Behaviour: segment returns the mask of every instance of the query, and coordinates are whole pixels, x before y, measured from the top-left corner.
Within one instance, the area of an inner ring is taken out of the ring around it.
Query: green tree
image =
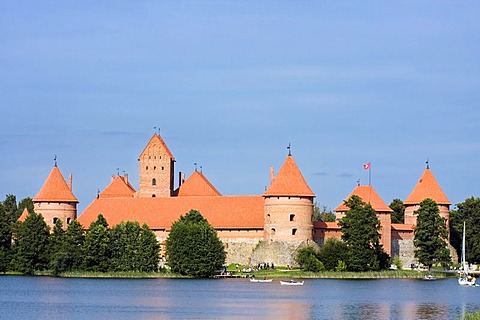
[[[381,225],[375,211],[370,204],[363,202],[360,197],[354,195],[344,203],[349,209],[343,218],[339,223],[342,229],[342,240],[346,243],[349,253],[347,264],[348,270],[353,271],[365,271],[386,269],[389,264],[389,258],[380,244],[380,233]]]
[[[463,228],[463,223],[465,220],[466,226],[466,260],[471,263],[480,264],[480,231],[476,226],[480,225],[480,198],[469,197],[463,202],[456,205],[457,209],[452,211],[450,215],[450,241],[460,255],[461,253],[461,248]]]
[[[112,229],[111,243],[112,257],[112,266],[114,271],[142,271],[147,272],[158,270],[159,252],[159,245],[153,232],[144,224],[141,228],[138,222],[130,222],[126,221],[119,224]]]
[[[86,235],[83,252],[84,252],[84,269],[88,271],[95,271],[106,272],[110,269],[111,253],[111,231],[108,227],[108,224],[103,215],[99,214],[96,221],[93,221],[90,226]]]
[[[440,216],[437,203],[433,200],[427,198],[422,201],[418,210],[414,211],[417,216],[417,224],[414,231],[414,236],[415,256],[419,261],[421,263],[430,269],[434,264],[439,263],[445,265],[451,261],[450,254],[447,246],[448,242],[448,232],[446,226],[446,219]]]
[[[315,203],[314,206],[314,215],[313,220],[315,221],[334,222],[336,218],[335,214],[325,206],[321,206],[323,207],[321,209],[317,203]]]
[[[391,223],[399,223],[403,224],[404,222],[404,215],[405,209],[404,202],[397,198],[392,200],[391,204],[388,206],[394,211],[391,215]]]
[[[12,230],[10,218],[6,211],[4,206],[2,202],[0,202],[0,272],[6,272],[11,259],[11,255],[12,251],[11,249],[12,235]]]
[[[19,224],[16,242],[16,261],[18,270],[27,274],[32,274],[37,270],[43,270],[47,268],[49,260],[49,229],[41,214],[37,214],[33,212],[28,214],[24,222]]]
[[[343,261],[347,261],[348,257],[348,248],[345,242],[334,238],[329,238],[331,239],[326,240],[324,244],[320,247],[319,256],[320,261],[322,262],[326,270],[331,271],[335,270],[338,264],[339,260]]]
[[[50,256],[49,267],[53,272],[55,276],[66,269],[61,263],[65,260],[62,259],[63,255],[63,248],[65,241],[65,231],[63,228],[63,224],[61,219],[57,219],[52,232],[49,239],[49,248]]]
[[[226,255],[224,249],[223,244],[218,237],[216,231],[201,214],[201,213],[195,210],[191,210],[184,216],[182,215],[179,220],[173,223],[169,236],[166,242],[167,262],[173,272],[196,277],[209,277],[214,275],[217,270],[220,270],[225,261]]]
[[[315,272],[324,271],[325,269],[323,264],[318,258],[318,256],[313,247],[310,246],[299,249],[295,259],[299,265],[304,269],[302,270]]]

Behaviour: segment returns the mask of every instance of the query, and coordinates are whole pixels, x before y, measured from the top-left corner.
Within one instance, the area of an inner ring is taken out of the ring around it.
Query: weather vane
[[[289,143],[287,148],[288,150],[288,155],[291,156],[291,144]]]
[[[429,160],[427,157],[426,164],[426,168],[429,169]]]
[[[57,155],[55,155],[54,160],[54,164],[56,168],[57,166]]]

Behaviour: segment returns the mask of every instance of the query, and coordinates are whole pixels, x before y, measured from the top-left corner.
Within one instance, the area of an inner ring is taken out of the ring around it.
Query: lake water
[[[268,283],[251,283],[246,279],[196,280],[188,279],[70,279],[46,277],[0,276],[0,319],[206,319],[460,319],[464,311],[480,310],[480,287],[460,287],[455,278],[432,281],[405,279],[351,280],[306,279],[304,286],[281,286],[278,280]]]

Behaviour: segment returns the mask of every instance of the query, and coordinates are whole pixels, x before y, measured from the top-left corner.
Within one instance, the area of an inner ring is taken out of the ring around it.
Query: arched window
[[[54,217],[52,221],[54,225],[56,224],[59,218],[55,217]]]
[[[66,219],[67,224],[70,224],[72,219],[69,217]]]
[[[152,180],[152,186],[156,186],[156,180],[154,177]]]
[[[295,214],[290,214],[290,221],[294,221]]]
[[[152,194],[152,198],[155,198],[157,196],[154,194]]]

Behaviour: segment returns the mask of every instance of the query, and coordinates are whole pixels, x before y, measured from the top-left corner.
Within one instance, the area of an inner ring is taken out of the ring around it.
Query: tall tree
[[[457,209],[452,211],[450,215],[450,241],[459,254],[461,251],[461,245],[463,229],[463,222],[466,222],[466,260],[472,263],[480,264],[480,231],[476,226],[480,225],[480,198],[469,197],[463,202],[456,205]]]
[[[99,214],[96,221],[92,222],[85,237],[84,250],[84,268],[88,271],[97,271],[104,272],[108,271],[111,265],[110,261],[111,259],[111,231],[108,227],[108,224],[103,215]]]
[[[349,257],[347,263],[347,268],[352,271],[362,271],[386,269],[389,264],[389,258],[380,244],[380,240],[381,236],[379,232],[381,228],[380,222],[375,211],[370,204],[363,202],[360,197],[354,195],[345,202],[349,209],[343,218],[339,223],[342,229],[342,240],[346,243],[349,253]]]
[[[0,202],[0,272],[6,272],[11,259],[11,250],[12,234],[12,230],[10,218],[6,211],[4,206],[2,202]]]
[[[421,201],[419,209],[415,213],[417,216],[417,224],[414,231],[414,236],[415,256],[419,261],[421,263],[430,269],[434,264],[439,263],[445,265],[451,261],[451,260],[448,248],[448,232],[446,228],[446,219],[440,216],[438,206],[434,200],[428,198]]]
[[[63,255],[64,255],[63,251],[63,247],[65,242],[65,231],[63,228],[63,224],[61,219],[57,219],[57,220],[54,226],[53,231],[49,239],[49,248],[50,256],[49,267],[53,272],[55,276],[64,271],[66,268],[63,264],[64,260]]]
[[[43,270],[47,268],[49,260],[49,229],[41,214],[37,214],[33,212],[28,214],[24,222],[19,224],[16,242],[16,260],[19,271],[29,274],[33,274],[37,270]]]
[[[148,272],[153,272],[158,271],[158,269],[160,258],[160,245],[157,240],[154,232],[145,224],[143,224],[140,233],[140,238],[139,240],[141,249],[138,253],[139,267],[139,271]]]
[[[179,220],[173,223],[169,236],[166,241],[167,261],[173,272],[196,277],[209,277],[214,275],[216,271],[220,270],[225,261],[226,256],[222,242],[218,237],[216,231],[201,214],[201,213],[195,210],[191,210],[184,216],[182,215]]]
[[[404,202],[397,198],[392,200],[391,204],[388,206],[394,211],[391,215],[391,222],[394,223],[404,223],[404,215],[405,209]]]

